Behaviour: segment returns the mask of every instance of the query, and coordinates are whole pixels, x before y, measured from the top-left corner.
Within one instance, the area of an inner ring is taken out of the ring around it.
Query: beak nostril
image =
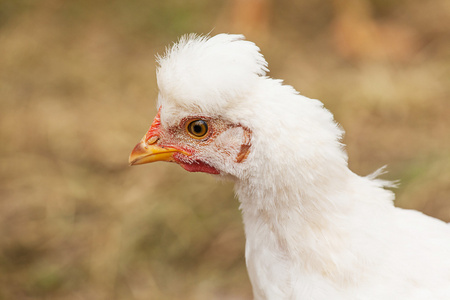
[[[147,145],[151,145],[155,143],[159,140],[159,136],[153,136],[151,137],[146,141]]]

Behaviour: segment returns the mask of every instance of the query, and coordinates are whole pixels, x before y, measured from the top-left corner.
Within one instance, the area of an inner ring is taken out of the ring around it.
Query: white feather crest
[[[180,40],[167,50],[164,56],[158,58],[159,67],[157,71],[157,79],[160,92],[160,100],[169,105],[173,104],[191,108],[196,107],[204,111],[212,111],[229,106],[251,92],[258,78],[265,75],[268,70],[266,61],[255,44],[245,40],[243,35],[220,34],[213,37],[192,35],[184,35]]]

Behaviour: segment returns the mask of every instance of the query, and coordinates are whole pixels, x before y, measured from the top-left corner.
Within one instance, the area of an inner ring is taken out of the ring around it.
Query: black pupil
[[[193,128],[194,132],[200,134],[202,131],[202,126],[198,124],[195,124]]]

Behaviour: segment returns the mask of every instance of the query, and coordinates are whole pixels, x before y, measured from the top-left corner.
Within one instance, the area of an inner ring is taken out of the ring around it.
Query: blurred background
[[[0,299],[252,299],[244,261],[244,237],[241,218],[231,184],[203,174],[190,174],[175,165],[160,163],[129,168],[128,154],[147,130],[156,112],[155,55],[185,33],[242,33],[258,44],[269,63],[270,76],[283,79],[306,96],[321,99],[347,132],[345,137],[351,169],[362,176],[388,164],[386,179],[399,179],[396,206],[415,209],[450,222],[450,2],[446,0],[350,0],[346,1],[240,0],[172,0],[164,1],[126,0],[98,1],[26,0],[0,1]]]

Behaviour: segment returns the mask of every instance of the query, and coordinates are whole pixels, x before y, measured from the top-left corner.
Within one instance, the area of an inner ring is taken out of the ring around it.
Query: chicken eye
[[[190,135],[194,138],[199,139],[204,138],[208,133],[208,125],[206,121],[202,120],[193,120],[187,124],[187,130]]]

